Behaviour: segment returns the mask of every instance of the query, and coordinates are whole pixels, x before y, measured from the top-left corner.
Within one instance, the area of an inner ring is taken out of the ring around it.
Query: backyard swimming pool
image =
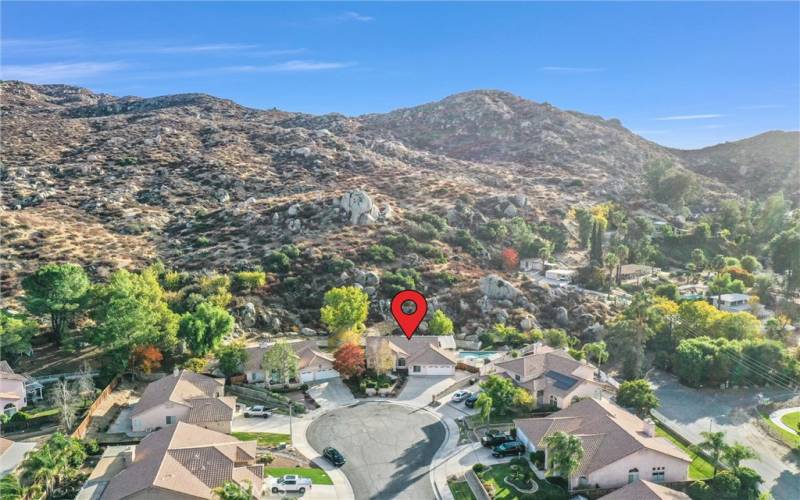
[[[459,358],[467,360],[486,359],[490,359],[496,356],[499,353],[496,351],[461,351],[457,354]]]

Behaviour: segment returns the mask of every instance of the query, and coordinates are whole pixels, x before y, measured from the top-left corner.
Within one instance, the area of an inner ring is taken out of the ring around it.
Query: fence
[[[71,435],[71,437],[82,439],[84,438],[91,424],[94,413],[97,409],[110,395],[119,383],[119,376],[116,376],[105,388],[98,396],[88,409],[85,417]]]

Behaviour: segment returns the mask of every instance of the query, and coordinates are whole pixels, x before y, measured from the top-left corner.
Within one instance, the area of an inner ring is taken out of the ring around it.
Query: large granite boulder
[[[481,278],[479,282],[479,288],[484,295],[491,299],[500,300],[513,300],[519,296],[521,292],[510,283],[496,275],[492,274]]]
[[[367,193],[359,189],[345,193],[340,200],[340,206],[348,216],[351,224],[356,225],[366,225],[376,222],[380,216],[380,211]]]

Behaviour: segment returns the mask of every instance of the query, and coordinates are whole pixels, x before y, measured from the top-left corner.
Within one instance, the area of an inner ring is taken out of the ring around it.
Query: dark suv
[[[522,455],[525,451],[525,445],[518,441],[510,441],[505,443],[501,444],[493,449],[492,456],[496,458],[508,456],[513,456]]]
[[[343,466],[346,462],[344,458],[339,451],[332,447],[326,447],[323,451],[322,455],[327,459],[335,466]]]
[[[514,438],[508,433],[496,430],[486,432],[486,435],[481,438],[481,442],[483,446],[493,448],[499,445],[509,442],[514,441]]]
[[[479,395],[477,394],[473,394],[466,399],[464,403],[466,407],[470,408],[474,408],[475,405],[477,401]]]

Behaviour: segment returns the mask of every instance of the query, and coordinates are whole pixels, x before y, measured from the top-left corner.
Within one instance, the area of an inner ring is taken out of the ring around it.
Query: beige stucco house
[[[153,382],[148,385],[139,401],[135,406],[131,416],[133,432],[150,432],[179,422],[185,422],[221,432],[230,433],[237,398],[224,396],[225,380],[201,375],[187,370],[183,370]]]
[[[287,342],[298,358],[298,377],[300,382],[306,383],[338,377],[339,373],[333,368],[334,359],[332,355],[319,349],[314,340]],[[257,383],[265,381],[265,371],[262,367],[263,357],[276,343],[266,343],[256,347],[250,347],[246,349],[247,358],[243,370],[248,383]]]
[[[556,432],[562,431],[578,437],[583,445],[584,455],[576,472],[569,478],[570,488],[577,489],[584,487],[617,488],[641,479],[657,483],[686,481],[691,460],[688,455],[664,438],[656,436],[654,423],[644,421],[609,401],[589,398],[580,401],[547,417],[514,420],[518,438],[531,451],[544,450],[547,454],[545,439]]]
[[[599,498],[598,500],[690,500],[690,497],[686,494],[646,480],[640,480],[625,486]]]
[[[387,345],[394,361],[393,363],[394,371],[405,373],[411,376],[424,376],[428,375],[445,376],[454,375],[457,362],[457,355],[455,351],[455,342],[452,336],[428,336],[414,335],[410,340],[403,336],[366,336],[365,356],[368,369],[374,369],[378,353],[382,346]]]
[[[536,342],[519,352],[516,358],[510,355],[494,362],[496,373],[512,380],[516,385],[525,389],[534,395],[539,406],[551,405],[560,408],[567,408],[573,400],[589,397],[600,397],[605,393],[612,394],[615,390],[614,383],[591,364],[573,359],[566,350],[553,348]]]
[[[0,408],[6,415],[10,416],[27,406],[27,401],[25,384],[28,379],[24,376],[15,373],[6,360],[0,360]]]
[[[178,423],[148,435],[124,457],[125,468],[114,476],[103,489],[100,500],[181,500],[214,498],[212,490],[229,479],[241,485],[252,484],[253,498],[261,498],[263,486],[263,466],[256,462],[257,441],[242,441],[225,434],[182,422]]]

